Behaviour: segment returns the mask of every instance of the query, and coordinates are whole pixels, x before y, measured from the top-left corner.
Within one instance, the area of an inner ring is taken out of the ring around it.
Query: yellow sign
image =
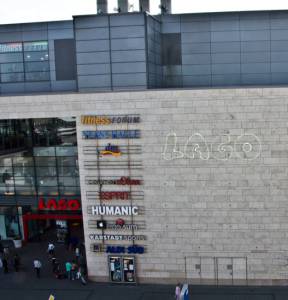
[[[55,297],[51,294],[48,299],[49,300],[55,300]]]

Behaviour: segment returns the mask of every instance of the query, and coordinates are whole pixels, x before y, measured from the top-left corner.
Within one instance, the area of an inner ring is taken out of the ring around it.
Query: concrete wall
[[[80,116],[84,114],[106,115],[129,114],[141,114],[141,123],[136,126],[141,130],[141,139],[136,141],[142,148],[142,153],[139,157],[143,165],[141,172],[144,182],[143,214],[139,217],[145,221],[146,227],[141,232],[148,237],[144,243],[147,253],[137,256],[137,271],[140,282],[175,282],[188,276],[188,281],[200,282],[199,265],[202,266],[202,282],[215,282],[214,257],[218,257],[218,278],[221,282],[231,284],[232,280],[231,269],[233,268],[234,282],[246,282],[246,258],[249,283],[279,283],[287,280],[287,208],[287,163],[287,124],[288,88],[259,88],[255,89],[180,90],[109,93],[102,93],[6,97],[0,97],[0,115],[1,119],[12,118],[29,118],[77,116],[80,174],[89,275],[96,280],[108,280],[107,255],[90,252],[89,232],[101,234],[100,230],[88,228],[88,219],[98,219],[88,214],[87,206],[97,204],[97,200],[88,202],[86,198],[88,187],[84,181],[88,171],[84,166],[83,148],[85,142],[80,135],[84,127],[80,123]],[[130,123],[129,128],[135,127]],[[91,144],[96,145],[95,139]]]

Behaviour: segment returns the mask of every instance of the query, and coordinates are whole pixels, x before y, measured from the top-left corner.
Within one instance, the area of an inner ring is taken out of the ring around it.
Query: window
[[[34,42],[14,43],[10,43],[0,44],[0,74],[1,82],[5,83],[12,82],[18,82],[49,81],[50,79],[49,57],[48,48],[48,41],[36,41]]]
[[[178,33],[170,33],[168,34],[162,34],[162,64],[165,65],[180,65],[182,64],[181,53],[181,35]]]
[[[75,47],[75,43],[74,39],[62,39],[54,41],[55,59],[56,76],[56,80],[75,80],[76,78],[76,64]]]

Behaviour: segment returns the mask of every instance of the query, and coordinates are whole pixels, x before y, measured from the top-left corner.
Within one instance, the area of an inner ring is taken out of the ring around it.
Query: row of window
[[[22,82],[45,81],[50,81],[48,42],[46,41],[36,41],[34,42],[10,43],[0,44],[0,74],[1,82],[5,83],[12,82]]]

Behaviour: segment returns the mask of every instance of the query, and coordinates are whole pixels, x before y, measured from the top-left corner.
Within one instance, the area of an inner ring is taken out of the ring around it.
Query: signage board
[[[85,139],[133,139],[140,138],[140,130],[102,130],[94,131],[84,130],[86,131],[82,131],[82,137]]]
[[[57,200],[53,198],[48,198],[46,201],[44,198],[40,198],[38,202],[38,210],[54,210],[61,211],[68,210],[75,211],[80,210],[81,206],[81,204],[80,200],[76,199],[63,199]]]
[[[91,207],[93,216],[94,215],[117,215],[121,216],[126,215],[138,215],[138,207],[136,206],[112,206],[100,205],[96,205]]]
[[[89,115],[85,115],[81,116],[81,123],[84,125],[108,125],[113,124],[132,123],[139,123],[140,121],[140,116],[138,115],[119,115],[115,116],[105,115],[101,116]]]

